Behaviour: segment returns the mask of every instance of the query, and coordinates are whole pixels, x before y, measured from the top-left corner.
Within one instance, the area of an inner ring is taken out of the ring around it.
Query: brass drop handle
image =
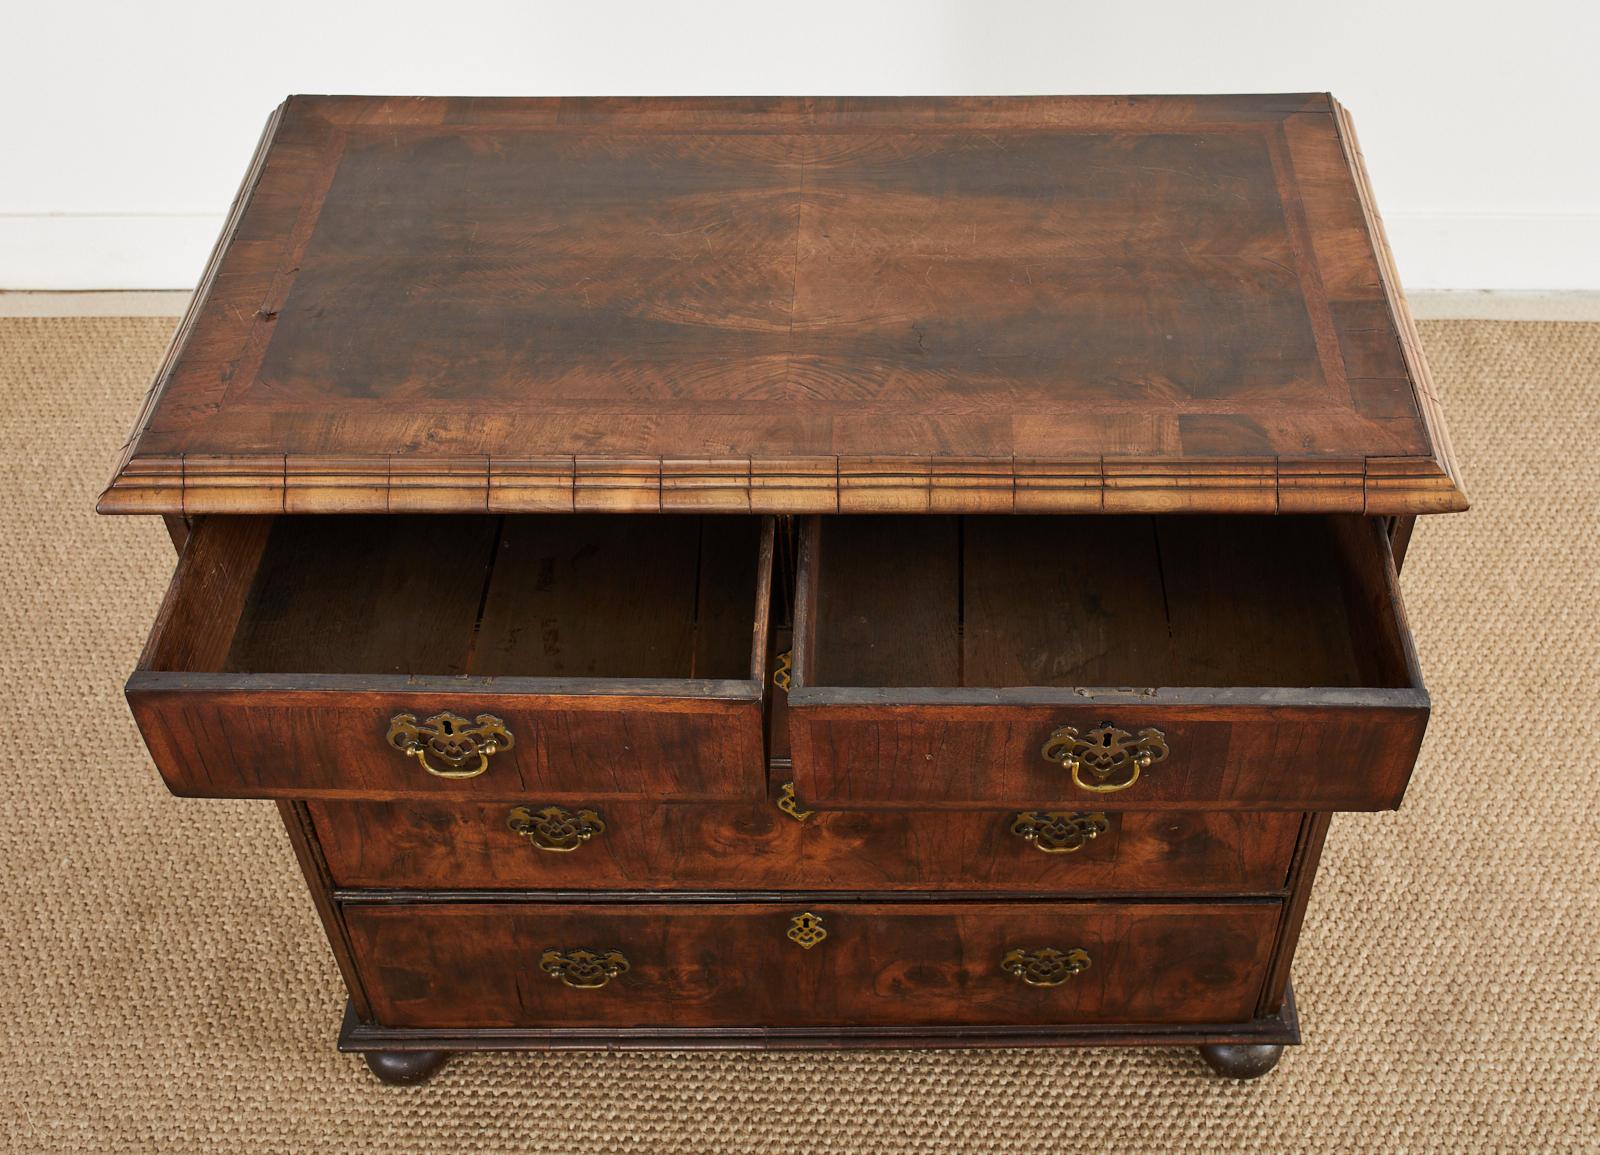
[[[1048,947],[1033,949],[1015,948],[1008,951],[1001,960],[1000,967],[1003,972],[1014,976],[1030,986],[1053,987],[1090,968],[1091,960],[1087,952],[1079,947],[1064,950]]]
[[[510,810],[506,823],[510,830],[526,839],[538,850],[557,853],[565,853],[577,850],[586,842],[605,831],[607,825],[596,811],[582,808],[575,813],[557,806],[549,806],[536,810],[522,805]]]
[[[597,950],[590,948],[574,948],[565,950],[553,948],[543,951],[539,967],[542,972],[574,989],[596,989],[604,987],[614,978],[626,973],[630,968],[629,962],[621,952],[613,949]]]
[[[1147,728],[1140,730],[1137,737],[1107,721],[1083,733],[1073,726],[1063,726],[1054,731],[1041,749],[1042,758],[1069,769],[1074,784],[1083,790],[1096,793],[1108,793],[1127,789],[1137,782],[1143,770],[1166,759],[1169,752],[1164,735],[1159,729]],[[1081,773],[1086,770],[1094,781],[1085,781]]]
[[[1010,832],[1042,852],[1051,854],[1072,853],[1081,849],[1091,841],[1109,830],[1110,820],[1104,812],[1081,813],[1073,811],[1061,812],[1046,812],[1026,811],[1016,814],[1010,825]]]
[[[480,714],[472,721],[446,710],[419,722],[414,714],[402,713],[391,718],[386,738],[390,745],[410,757],[415,757],[427,774],[446,779],[470,779],[483,774],[488,768],[491,755],[514,746],[513,736],[500,718],[489,714]],[[429,762],[431,756],[439,765]]]

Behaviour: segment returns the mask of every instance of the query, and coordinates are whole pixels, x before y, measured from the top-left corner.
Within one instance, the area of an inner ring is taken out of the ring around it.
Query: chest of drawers
[[[1343,110],[1326,96],[909,100],[480,100],[295,97],[277,112],[100,508],[165,515],[179,549],[178,568],[126,694],[155,765],[175,794],[276,800],[350,994],[341,1043],[394,1082],[423,1078],[453,1051],[524,1047],[772,1047],[1192,1043],[1225,1075],[1261,1075],[1298,1036],[1288,972],[1331,812],[1400,805],[1429,708],[1396,581],[1414,516],[1466,505]]]

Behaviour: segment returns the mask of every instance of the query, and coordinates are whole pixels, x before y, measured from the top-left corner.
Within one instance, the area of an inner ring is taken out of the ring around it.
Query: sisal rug
[[[333,1046],[345,996],[271,803],[173,800],[149,764],[119,694],[172,568],[171,548],[157,519],[96,517],[91,510],[172,325],[162,318],[0,319],[0,629],[0,1030],[0,1133],[11,1152],[444,1152],[522,1149],[557,1152],[1579,1151],[1600,1149],[1600,703],[1600,325],[1446,321],[1422,326],[1476,509],[1420,524],[1403,584],[1436,714],[1409,797],[1401,813],[1336,818],[1294,973],[1306,1042],[1263,1081],[1246,1085],[1211,1078],[1191,1049],[782,1054],[524,1054],[458,1058],[426,1087],[387,1088]]]

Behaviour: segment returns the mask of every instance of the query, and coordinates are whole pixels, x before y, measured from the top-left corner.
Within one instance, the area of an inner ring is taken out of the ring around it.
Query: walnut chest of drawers
[[[341,1041],[387,1080],[421,1079],[453,1051],[516,1047],[1194,1044],[1225,1075],[1263,1074],[1298,1036],[1288,973],[1330,813],[1400,804],[1429,712],[1396,581],[1415,515],[1466,508],[1451,451],[1343,108],[1324,95],[1194,98],[499,100],[294,97],[277,110],[100,508],[165,516],[179,550],[175,577],[126,694],[155,764],[175,794],[276,799],[350,995]]]

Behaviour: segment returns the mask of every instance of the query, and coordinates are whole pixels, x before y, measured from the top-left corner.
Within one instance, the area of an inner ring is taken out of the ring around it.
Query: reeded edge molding
[[[1465,510],[1466,500],[1454,475],[1432,457],[1151,459],[1114,457],[1066,459],[817,456],[813,457],[693,459],[562,456],[520,457],[260,454],[242,455],[126,456],[97,506],[100,513],[164,515],[389,512],[484,513],[552,512],[853,513],[1363,513],[1369,515],[1412,515]]]
[[[1336,132],[1352,174],[1377,262],[1380,279],[1392,315],[1423,423],[1435,456],[1431,458],[1368,459],[1381,462],[1374,486],[1370,467],[1367,495],[1367,513],[1401,515],[1440,512],[1462,512],[1469,508],[1454,449],[1423,350],[1420,334],[1406,301],[1397,268],[1376,201],[1352,118],[1341,103],[1330,98]]]
[[[191,337],[220,269],[224,257],[266,167],[267,158],[285,114],[286,102],[277,106],[266,121],[250,163],[236,193],[223,226],[210,252],[200,281],[170,341],[128,437],[119,454],[112,479],[101,497],[101,503],[120,484],[135,461],[136,446],[147,428],[176,363]],[[177,509],[139,508],[118,511],[135,512],[181,513],[181,502]],[[152,478],[160,471],[151,471]]]

